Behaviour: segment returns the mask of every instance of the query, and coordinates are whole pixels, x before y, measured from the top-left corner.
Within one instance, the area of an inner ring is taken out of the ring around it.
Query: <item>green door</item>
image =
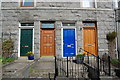
[[[26,54],[28,51],[32,51],[32,45],[33,33],[33,29],[21,29],[21,33],[20,42],[20,56],[26,56]]]

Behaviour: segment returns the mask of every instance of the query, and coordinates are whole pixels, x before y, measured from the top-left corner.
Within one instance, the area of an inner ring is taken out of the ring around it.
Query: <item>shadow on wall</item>
[[[118,58],[120,58],[120,49],[118,49]]]

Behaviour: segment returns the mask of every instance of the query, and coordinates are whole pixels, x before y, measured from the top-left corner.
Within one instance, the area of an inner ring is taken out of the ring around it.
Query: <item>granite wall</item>
[[[106,35],[108,32],[116,30],[115,21],[115,13],[113,8],[112,3],[105,3],[101,2],[97,3],[97,7],[95,8],[83,8],[81,7],[81,3],[71,2],[45,2],[39,2],[35,3],[35,7],[19,7],[19,3],[17,2],[3,2],[2,5],[2,19],[3,35],[3,39],[9,39],[11,33],[11,37],[14,41],[14,46],[15,44],[14,51],[17,56],[18,50],[19,32],[20,26],[19,28],[19,23],[24,22],[34,22],[34,49],[35,57],[38,58],[40,57],[40,27],[41,21],[55,21],[56,39],[56,55],[61,55],[61,31],[62,25],[61,27],[62,22],[74,22],[76,26],[75,26],[77,33],[77,52],[81,46],[83,49],[82,29],[83,25],[83,21],[95,21],[97,24],[98,42],[98,52],[101,57],[103,54],[108,52],[108,43],[106,39]]]

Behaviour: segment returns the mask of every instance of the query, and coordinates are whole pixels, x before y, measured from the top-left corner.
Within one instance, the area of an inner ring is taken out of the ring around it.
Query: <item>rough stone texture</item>
[[[59,7],[72,8],[78,8],[83,7],[82,4],[84,3],[80,2],[73,2],[75,1],[71,2],[66,2],[68,1],[64,2],[60,1],[54,2],[44,2],[46,1],[43,2],[37,1],[33,4],[35,4],[35,7]],[[104,8],[109,9],[110,9],[114,8],[115,4],[114,6],[114,2],[112,2],[108,0],[109,1],[99,1],[95,3],[96,7],[99,8],[106,9]],[[3,2],[2,4],[2,8],[19,8],[20,5],[19,2],[15,1],[17,2],[13,1],[11,2]],[[7,5],[6,6],[6,4],[7,4]]]
[[[34,24],[35,24],[34,27],[34,53],[36,54],[35,57],[37,60],[40,56],[40,22],[39,21],[35,21]]]
[[[80,3],[78,2],[37,2],[36,5],[36,7],[67,7],[72,8],[70,7],[74,8],[73,7],[79,8],[80,7]]]
[[[2,18],[1,5],[1,0],[0,1],[0,56],[2,56]],[[0,80],[2,79],[2,68],[1,59],[0,62]]]
[[[109,1],[97,2],[97,8],[106,8],[110,9],[113,8],[113,4],[115,3],[113,3],[108,0]]]
[[[62,57],[61,40],[61,31],[62,25],[61,27],[62,22],[75,22],[76,27],[75,25],[77,36],[77,52],[81,46],[83,49],[83,35],[82,33],[83,21],[96,21],[97,23],[98,41],[98,51],[100,52],[99,55],[103,55],[101,53],[107,52],[108,47],[106,39],[106,34],[111,31],[113,31],[116,29],[115,22],[115,14],[112,6],[111,4],[113,3],[104,3],[103,5],[103,2],[98,4],[97,5],[98,8],[82,8],[80,7],[80,3],[72,3],[67,2],[63,3],[59,2],[49,3],[39,2],[41,3],[36,3],[36,5],[37,6],[28,8],[26,7],[19,7],[19,3],[15,2],[5,3],[6,2],[2,3],[2,12],[3,16],[2,17],[3,35],[3,40],[8,39],[10,38],[10,34],[11,32],[11,37],[14,41],[15,46],[14,50],[15,48],[16,53],[18,53],[19,29],[20,31],[19,24],[19,23],[24,22],[35,22],[34,25],[34,49],[35,57],[36,59],[40,57],[40,21],[55,21],[56,35],[56,55],[61,55]]]

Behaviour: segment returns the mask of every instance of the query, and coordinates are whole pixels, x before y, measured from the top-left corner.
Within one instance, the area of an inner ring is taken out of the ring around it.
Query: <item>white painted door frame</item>
[[[19,24],[19,31],[18,44],[18,57],[20,57],[20,45],[21,33],[21,29],[32,29],[33,31],[33,37],[32,42],[33,40],[32,45],[32,51],[34,54],[34,26],[21,26],[21,24]]]
[[[61,50],[62,54],[61,52],[63,58],[63,29],[74,29],[75,31],[75,40],[76,50],[75,48],[76,52],[76,56],[77,54],[77,33],[76,35],[77,31],[76,33],[76,28],[70,28],[72,27],[68,28],[65,27],[61,28],[61,48],[62,52]]]

